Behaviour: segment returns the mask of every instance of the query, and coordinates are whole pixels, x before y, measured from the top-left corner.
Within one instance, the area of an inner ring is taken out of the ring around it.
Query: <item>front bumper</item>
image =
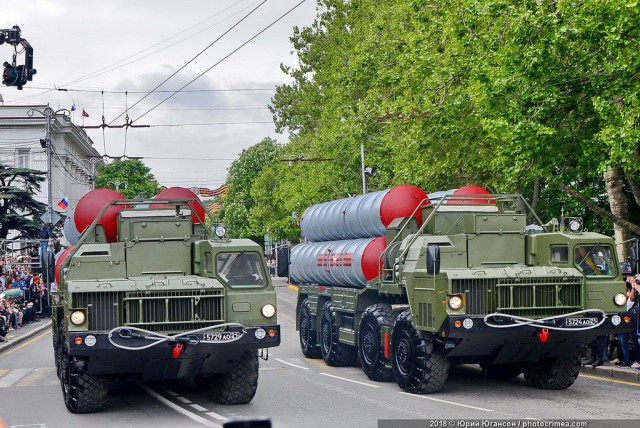
[[[463,362],[483,362],[491,364],[518,362],[532,362],[551,357],[575,355],[580,346],[586,345],[598,336],[628,332],[632,330],[632,323],[624,321],[632,319],[630,313],[625,311],[616,313],[609,313],[599,326],[587,329],[582,325],[575,326],[576,321],[567,321],[568,318],[577,319],[581,317],[560,317],[532,325],[519,325],[507,317],[502,319],[492,318],[486,321],[484,316],[449,316],[437,333],[438,339],[444,343],[448,356]],[[598,318],[598,324],[602,319],[602,313],[585,314],[583,320]],[[618,326],[611,321],[614,315],[620,316],[621,322]]]
[[[108,332],[69,332],[69,355],[83,361],[87,372],[91,374],[138,374],[144,380],[187,379],[192,378],[197,374],[206,376],[230,371],[235,365],[245,351],[274,347],[280,345],[280,325],[272,325],[249,326],[242,328],[229,328],[225,333],[235,333],[225,338],[218,337],[215,332],[195,334],[158,342],[152,346],[147,346],[155,341],[140,336],[114,333],[110,340]],[[92,334],[96,339],[95,345],[88,346],[85,339]],[[260,339],[261,334],[256,335],[256,331],[261,329],[268,334]]]

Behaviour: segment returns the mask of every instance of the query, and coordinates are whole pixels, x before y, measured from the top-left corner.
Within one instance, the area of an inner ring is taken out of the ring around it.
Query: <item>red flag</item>
[[[82,116],[85,117],[89,117],[89,115],[83,108],[82,112]]]

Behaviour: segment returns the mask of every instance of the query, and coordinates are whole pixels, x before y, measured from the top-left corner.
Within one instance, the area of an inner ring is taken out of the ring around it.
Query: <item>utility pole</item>
[[[363,195],[367,193],[366,188],[366,179],[365,170],[364,149],[364,145],[365,144],[361,143],[361,169],[362,181]]]
[[[33,108],[27,111],[27,116],[32,117],[37,112],[43,115],[46,121],[45,130],[45,138],[40,140],[41,146],[46,149],[47,155],[47,161],[48,165],[47,170],[48,194],[47,210],[48,216],[48,222],[52,224],[53,215],[52,200],[53,196],[52,191],[53,188],[52,183],[52,153],[51,130],[51,123],[53,118],[60,113],[67,117],[71,116],[69,109],[59,109],[54,111],[48,104],[44,111]]]

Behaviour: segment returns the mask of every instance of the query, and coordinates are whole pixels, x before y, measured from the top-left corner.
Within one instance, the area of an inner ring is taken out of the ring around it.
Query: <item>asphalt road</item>
[[[101,413],[86,415],[73,415],[66,410],[55,371],[51,346],[51,333],[47,331],[0,355],[0,413],[9,427],[173,427],[221,426],[227,418],[237,419],[269,416],[276,428],[377,427],[380,420],[423,420],[417,425],[406,422],[394,422],[384,426],[436,426],[439,420],[471,420],[475,421],[556,419],[582,421],[588,419],[640,420],[638,408],[640,384],[582,374],[571,388],[561,391],[543,391],[527,387],[522,377],[511,380],[485,379],[478,366],[455,366],[445,387],[438,395],[406,395],[394,382],[380,383],[370,381],[359,367],[334,368],[326,366],[323,361],[304,358],[300,352],[295,324],[295,306],[296,292],[277,279],[279,321],[282,326],[282,346],[271,350],[268,361],[260,361],[260,379],[257,394],[250,404],[238,406],[224,406],[213,403],[206,394],[187,383],[141,384],[128,382],[112,383],[107,408]]]

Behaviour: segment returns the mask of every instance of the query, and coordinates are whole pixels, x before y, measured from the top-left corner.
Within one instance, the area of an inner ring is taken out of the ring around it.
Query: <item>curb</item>
[[[47,318],[42,320],[37,326],[33,327],[17,336],[12,334],[14,337],[5,342],[0,343],[0,355],[4,352],[31,338],[41,332],[51,328],[51,318]],[[13,331],[9,333],[16,333]]]
[[[640,371],[629,368],[621,368],[607,364],[594,368],[587,366],[581,366],[581,373],[602,377],[609,378],[631,382],[640,383]]]

